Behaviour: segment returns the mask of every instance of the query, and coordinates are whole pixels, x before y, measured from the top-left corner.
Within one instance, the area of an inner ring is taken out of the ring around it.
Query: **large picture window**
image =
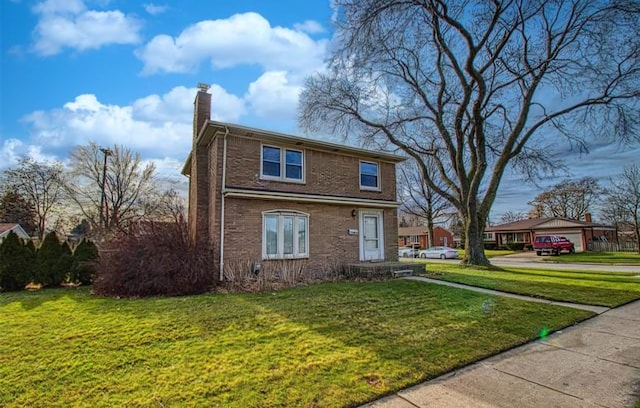
[[[360,161],[360,189],[376,190],[380,190],[379,177],[379,167],[378,163],[362,161]]]
[[[292,211],[272,211],[263,213],[263,259],[277,259],[304,258],[308,257],[308,214]]]
[[[262,148],[261,173],[262,178],[286,181],[299,182],[304,182],[304,156],[303,151],[299,150],[279,147],[275,146],[263,145]]]

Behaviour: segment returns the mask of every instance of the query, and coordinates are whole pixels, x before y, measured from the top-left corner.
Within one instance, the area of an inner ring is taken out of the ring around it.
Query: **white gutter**
[[[229,129],[225,125],[225,133],[223,139],[223,147],[222,170],[221,202],[220,231],[220,248],[219,281],[222,281],[224,277],[224,236],[225,214],[225,200],[226,178],[226,169],[227,147],[227,137],[229,133]]]
[[[273,200],[331,204],[373,207],[378,208],[397,208],[400,204],[395,201],[391,201],[371,199],[350,198],[337,196],[328,196],[268,191],[247,190],[234,188],[230,188],[225,190],[224,196],[242,198],[249,198]]]

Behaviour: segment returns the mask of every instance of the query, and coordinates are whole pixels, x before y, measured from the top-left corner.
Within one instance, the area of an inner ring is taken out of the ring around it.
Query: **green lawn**
[[[542,258],[544,261],[561,263],[581,263],[579,262],[590,263],[615,264],[619,263],[635,265],[640,265],[640,254],[627,252],[581,252],[583,253],[565,254],[558,256],[551,256]]]
[[[514,268],[504,267],[499,270],[491,270],[479,267],[468,267],[457,264],[427,263],[426,276],[438,279],[508,292],[555,300],[613,307],[640,298],[640,274],[631,272],[606,272],[554,271],[530,268]]]
[[[72,288],[0,294],[0,407],[101,407],[124,406],[163,407],[177,406],[238,407],[334,407],[355,406],[493,354],[591,316],[590,312],[485,295],[416,281],[398,280],[374,283],[333,283],[307,286],[273,293],[237,295],[215,294],[188,297],[123,300],[90,296],[87,289]]]

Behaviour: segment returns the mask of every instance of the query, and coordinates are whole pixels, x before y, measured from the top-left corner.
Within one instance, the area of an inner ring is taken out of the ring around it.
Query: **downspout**
[[[220,247],[219,282],[223,281],[224,275],[224,246],[225,204],[226,180],[226,169],[227,147],[227,137],[229,133],[229,130],[227,126],[225,126],[225,133],[223,139],[223,147],[222,170],[221,202],[220,230]]]

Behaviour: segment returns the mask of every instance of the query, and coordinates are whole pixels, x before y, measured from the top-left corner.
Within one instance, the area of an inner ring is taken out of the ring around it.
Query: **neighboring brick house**
[[[591,217],[588,213],[585,221],[559,217],[543,218],[535,218],[517,221],[505,224],[492,226],[485,228],[485,238],[490,234],[498,248],[506,245],[510,243],[521,243],[525,244],[525,248],[530,247],[534,241],[536,235],[556,235],[563,236],[570,240],[574,245],[577,252],[581,252],[586,250],[590,241],[594,240],[605,240],[609,242],[617,242],[616,228],[614,227],[592,222]]]
[[[193,145],[182,172],[190,177],[189,198],[189,226],[192,237],[198,245],[205,245],[212,249],[218,265],[224,272],[224,265],[241,262],[248,264],[291,259],[304,260],[307,268],[320,268],[336,262],[383,261],[397,260],[397,213],[395,164],[404,159],[387,153],[370,151],[226,123],[211,121],[211,95],[202,87],[195,98]]]
[[[427,228],[424,225],[419,227],[400,227],[398,230],[398,245],[410,247],[413,246],[419,246],[420,249],[425,249],[432,246],[454,246],[454,241],[453,236],[451,232],[439,226],[434,227],[434,242],[432,243],[428,242]]]

